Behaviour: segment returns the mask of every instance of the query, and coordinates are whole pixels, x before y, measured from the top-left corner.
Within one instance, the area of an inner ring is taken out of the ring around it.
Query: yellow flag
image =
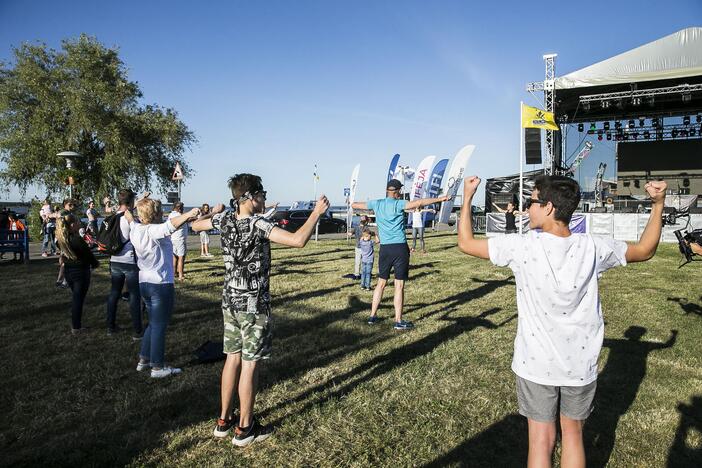
[[[522,128],[536,128],[559,131],[559,127],[555,122],[554,114],[540,109],[522,104]]]

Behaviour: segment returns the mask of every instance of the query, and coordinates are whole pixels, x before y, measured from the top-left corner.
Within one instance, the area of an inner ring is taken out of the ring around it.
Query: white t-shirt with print
[[[626,264],[627,243],[610,238],[583,234],[572,234],[565,238],[542,232],[531,231],[525,235],[513,234],[490,238],[488,242],[490,259],[496,266],[508,266],[514,273],[517,292],[518,326],[511,369],[522,378],[543,385],[566,386],[584,386],[597,379],[597,361],[604,337],[604,325],[598,291],[598,280],[603,272],[613,267]]]

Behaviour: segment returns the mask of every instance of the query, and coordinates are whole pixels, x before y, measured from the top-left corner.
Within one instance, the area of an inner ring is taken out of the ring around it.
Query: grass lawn
[[[121,301],[117,319],[126,332],[106,337],[104,319],[109,280],[106,260],[95,273],[84,312],[85,335],[70,336],[70,296],[66,291],[55,289],[56,261],[37,261],[28,266],[0,263],[0,345],[4,362],[0,368],[0,464],[15,465],[350,466],[524,466],[526,462],[526,422],[517,412],[515,381],[510,365],[517,322],[514,284],[511,271],[463,255],[455,248],[455,234],[428,235],[429,254],[414,256],[406,294],[406,318],[415,322],[415,331],[393,331],[391,294],[385,294],[378,325],[366,325],[372,295],[342,276],[353,268],[353,250],[343,241],[312,242],[303,250],[273,247],[272,287],[275,341],[273,358],[263,367],[256,409],[262,419],[277,426],[273,438],[244,450],[233,447],[229,439],[217,440],[211,434],[219,409],[219,379],[222,364],[192,365],[192,351],[205,341],[222,339],[220,299],[223,267],[217,248],[212,259],[201,259],[192,251],[187,266],[187,282],[176,285],[176,306],[167,337],[166,356],[169,363],[185,368],[182,376],[158,381],[135,371],[138,346],[130,340],[127,304]],[[666,244],[650,262],[609,271],[599,283],[606,324],[595,410],[586,426],[587,454],[592,466],[701,466],[702,450],[702,268],[694,263],[678,270],[679,255],[675,246]]]

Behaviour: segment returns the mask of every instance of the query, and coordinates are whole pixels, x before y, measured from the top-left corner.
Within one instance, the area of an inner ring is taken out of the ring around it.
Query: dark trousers
[[[73,329],[80,329],[82,326],[82,314],[84,302],[90,285],[91,271],[89,266],[73,266],[65,265],[65,277],[72,292],[71,320]]]
[[[129,306],[133,329],[136,334],[141,334],[142,330],[141,297],[139,283],[139,271],[136,264],[131,264],[115,262],[110,262],[111,286],[111,290],[107,300],[107,325],[108,329],[114,329],[116,326],[116,318],[117,308],[125,282],[129,293]]]

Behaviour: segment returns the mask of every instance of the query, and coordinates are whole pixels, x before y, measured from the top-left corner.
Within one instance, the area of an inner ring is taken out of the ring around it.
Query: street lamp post
[[[66,162],[66,169],[69,170],[73,169],[75,161],[79,158],[83,156],[78,153],[71,151],[64,151],[57,154],[57,156],[65,158]],[[73,184],[71,180],[68,181],[69,189],[69,198],[73,199]]]

